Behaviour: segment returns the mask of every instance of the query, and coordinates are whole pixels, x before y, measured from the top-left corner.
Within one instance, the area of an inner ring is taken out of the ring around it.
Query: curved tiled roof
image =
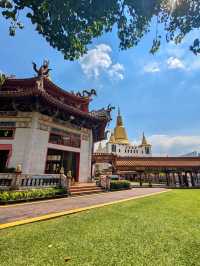
[[[195,168],[200,170],[200,157],[119,157],[113,154],[101,153],[94,153],[93,156],[93,161],[97,163],[100,162],[104,162],[113,161],[117,170],[126,171],[133,171],[143,169],[149,169],[147,168],[154,169],[161,169],[159,168],[166,169],[177,169],[175,168],[184,169],[190,169]]]
[[[9,90],[15,90],[19,88],[27,89],[31,87],[35,87],[37,86],[36,82],[41,80],[42,79],[44,83],[44,87],[51,90],[51,92],[55,92],[59,95],[62,96],[67,97],[75,101],[85,103],[89,103],[89,98],[87,97],[81,97],[67,91],[61,88],[55,84],[49,79],[46,77],[41,78],[37,77],[32,77],[30,78],[25,78],[21,79],[13,78],[7,78],[2,86],[0,90],[6,91]]]
[[[122,158],[117,158],[116,165],[120,168],[128,168],[147,167],[152,168],[156,167],[167,168],[196,167],[200,167],[200,157],[123,157],[125,158],[120,157]]]
[[[92,120],[104,121],[106,122],[109,120],[107,116],[105,110],[103,113],[98,111],[92,112],[87,112],[80,109],[72,105],[70,105],[63,101],[59,100],[59,98],[53,96],[50,91],[45,88],[38,88],[37,81],[40,81],[39,78],[19,79],[15,79],[11,78],[7,79],[3,86],[0,89],[0,97],[13,98],[29,97],[34,96],[38,96],[44,98],[48,103],[53,105],[65,111],[69,111],[70,112]],[[58,93],[65,94],[65,96],[68,96],[68,101],[70,101],[69,98],[87,103],[89,101],[87,97],[80,97],[67,92],[61,89],[46,78],[42,78],[45,82],[44,87],[48,85],[52,86],[51,90],[56,90]]]

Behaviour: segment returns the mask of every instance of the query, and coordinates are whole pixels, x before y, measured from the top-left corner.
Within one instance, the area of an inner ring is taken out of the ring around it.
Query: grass
[[[26,266],[81,265],[100,265],[113,266],[120,265],[127,266],[131,265],[138,266],[195,266],[200,265],[200,190],[175,190],[171,192],[159,195],[110,206],[52,220],[21,226],[0,231],[0,266],[18,266],[22,265]],[[64,260],[69,257],[72,258],[67,262]]]

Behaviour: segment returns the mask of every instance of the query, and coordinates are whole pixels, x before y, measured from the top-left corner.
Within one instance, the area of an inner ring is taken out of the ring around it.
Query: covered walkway
[[[105,154],[93,154],[93,164],[98,163],[109,163],[112,165],[112,169],[113,173],[120,175],[122,178],[127,179],[140,184],[141,185],[144,183],[149,183],[150,185],[157,184],[170,187],[200,187],[200,157],[119,157],[113,154]]]

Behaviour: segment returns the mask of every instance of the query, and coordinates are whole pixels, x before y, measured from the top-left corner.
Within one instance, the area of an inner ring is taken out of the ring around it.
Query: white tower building
[[[122,117],[120,113],[120,109],[118,109],[118,114],[115,128],[113,133],[112,131],[109,141],[107,142],[105,147],[103,149],[101,143],[99,143],[99,146],[96,152],[105,153],[112,153],[117,155],[118,156],[127,157],[140,156],[144,157],[145,156],[147,157],[152,155],[151,147],[152,147],[147,141],[145,136],[143,132],[141,144],[139,145],[133,145],[133,144],[129,142],[125,127],[124,126]]]

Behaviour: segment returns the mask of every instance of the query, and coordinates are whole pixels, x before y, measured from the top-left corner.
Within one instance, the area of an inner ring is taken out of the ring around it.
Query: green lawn
[[[110,265],[159,266],[163,265],[174,266],[192,266],[200,265],[200,190],[175,190],[168,193],[101,208],[48,221],[21,226],[0,231],[0,266],[17,266],[22,265],[26,266],[69,265]],[[70,257],[71,261],[65,262],[65,257]]]

